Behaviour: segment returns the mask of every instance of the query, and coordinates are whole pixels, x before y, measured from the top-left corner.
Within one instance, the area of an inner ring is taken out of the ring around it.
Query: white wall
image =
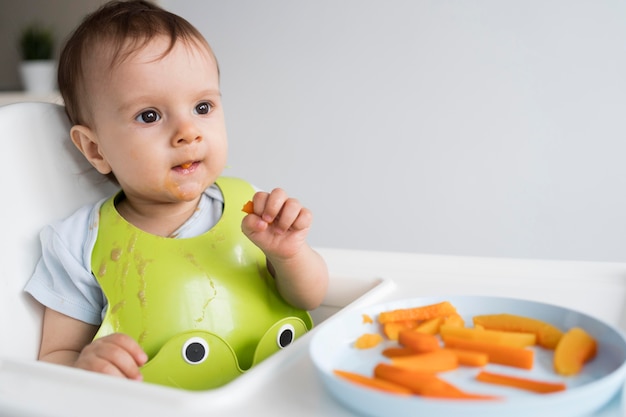
[[[196,24],[212,44],[220,62],[231,149],[229,175],[244,176],[265,189],[280,185],[313,209],[316,221],[310,240],[316,246],[470,255],[617,261],[626,260],[626,2],[615,0],[457,0],[377,0],[255,1],[164,0],[159,3]]]

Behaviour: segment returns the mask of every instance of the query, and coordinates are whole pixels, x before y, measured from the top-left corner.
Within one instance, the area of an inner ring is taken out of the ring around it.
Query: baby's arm
[[[92,341],[98,327],[72,318],[48,308],[45,309],[42,338],[39,355],[39,359],[43,361],[71,366],[97,372],[139,380],[142,378],[138,368],[146,362],[147,357],[138,344],[129,336],[118,333],[103,337]]]
[[[286,301],[296,307],[308,310],[312,310],[320,305],[326,293],[328,282],[328,271],[325,263],[321,256],[306,243],[306,237],[312,223],[312,214],[295,199],[289,198],[282,189],[275,189],[271,193],[263,192],[257,192],[253,199],[253,206],[254,212],[245,217],[242,223],[242,229],[249,239],[259,247],[266,255],[269,268],[276,280],[277,288]]]

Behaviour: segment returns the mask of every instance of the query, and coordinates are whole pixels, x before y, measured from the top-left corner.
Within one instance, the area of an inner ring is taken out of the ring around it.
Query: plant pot
[[[25,92],[40,94],[50,93],[56,90],[56,62],[53,60],[30,60],[28,61],[22,61],[20,65],[20,74]]]

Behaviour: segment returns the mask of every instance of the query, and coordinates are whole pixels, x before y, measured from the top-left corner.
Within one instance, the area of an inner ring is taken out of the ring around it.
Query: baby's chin
[[[198,200],[202,194],[204,190],[205,189],[198,191],[189,191],[181,190],[173,195],[175,201],[184,202],[193,202]]]

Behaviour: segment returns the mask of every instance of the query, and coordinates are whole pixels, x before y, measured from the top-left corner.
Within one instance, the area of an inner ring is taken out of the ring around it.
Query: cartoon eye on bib
[[[295,336],[295,330],[293,325],[289,324],[284,324],[279,330],[276,339],[276,341],[278,348],[282,349],[286,347],[291,344],[294,340]]]
[[[192,365],[196,365],[200,364],[206,360],[209,355],[209,347],[207,342],[201,337],[192,337],[186,341],[183,345],[182,351],[181,353],[183,358],[188,364]]]

